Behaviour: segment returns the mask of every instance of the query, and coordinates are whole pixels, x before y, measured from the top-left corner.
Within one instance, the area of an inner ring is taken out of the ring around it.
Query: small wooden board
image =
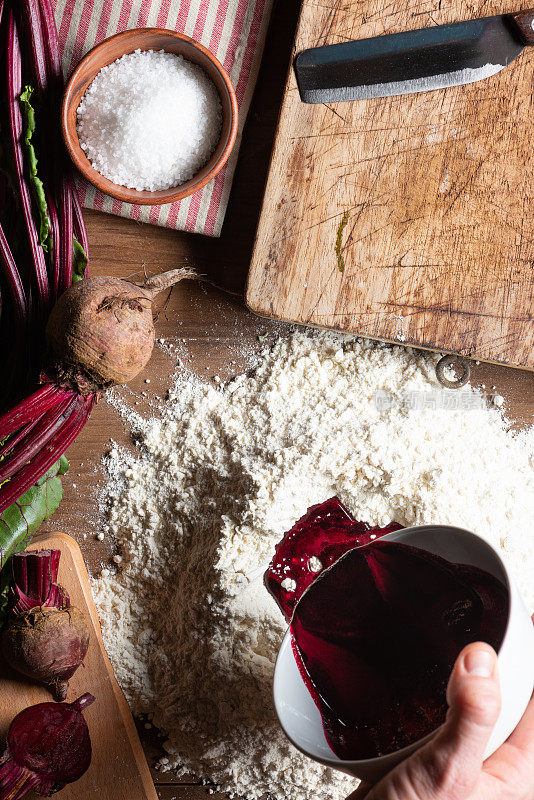
[[[62,800],[149,800],[157,800],[157,795],[129,708],[122,692],[117,683],[103,645],[97,612],[92,598],[87,572],[81,552],[76,542],[67,534],[54,533],[35,539],[29,549],[61,549],[59,581],[68,591],[73,604],[83,611],[90,626],[90,646],[83,666],[79,668],[69,683],[68,702],[87,692],[92,693],[97,699],[84,713],[90,732],[93,752],[91,766],[79,781],[64,788],[60,795]],[[53,700],[48,690],[18,676],[0,662],[0,743],[3,750],[8,727],[14,716],[29,705]]]
[[[301,103],[292,66],[289,71],[248,281],[247,304],[257,313],[284,320],[354,332],[370,338],[400,342],[534,370],[534,227],[533,82],[534,48],[528,46],[513,63],[493,77],[471,84],[438,91],[366,101],[312,105]],[[473,1],[409,0],[303,0],[293,54],[307,48],[519,10],[518,0]]]

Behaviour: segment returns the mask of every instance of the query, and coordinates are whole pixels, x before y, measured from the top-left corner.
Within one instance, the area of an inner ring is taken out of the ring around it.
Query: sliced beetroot
[[[446,712],[446,686],[454,662],[463,647],[473,641],[486,641],[498,650],[502,642],[508,618],[508,594],[502,583],[488,573],[476,568],[457,565],[408,545],[387,541],[373,541],[366,546],[351,550],[320,576],[301,598],[294,611],[291,626],[293,649],[304,679],[322,715],[325,733],[334,752],[343,759],[365,759],[392,752],[416,741],[443,723]]]
[[[6,750],[0,760],[0,800],[19,800],[32,789],[42,796],[48,796],[80,778],[87,770],[91,761],[91,741],[87,725],[82,714],[83,710],[96,699],[88,692],[73,703],[43,703],[28,707],[16,716],[9,727]]]
[[[372,526],[365,522],[357,522],[337,497],[334,497],[309,509],[284,536],[275,549],[275,554],[264,577],[266,587],[279,605],[285,617],[289,621],[296,604],[303,593],[323,570],[333,564],[350,549],[364,545],[390,532],[401,529],[401,525],[393,522],[385,527]]]

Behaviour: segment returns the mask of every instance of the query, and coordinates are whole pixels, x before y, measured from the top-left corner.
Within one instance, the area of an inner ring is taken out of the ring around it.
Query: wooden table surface
[[[254,355],[261,347],[258,337],[274,338],[290,328],[255,316],[245,308],[242,296],[285,76],[290,57],[299,4],[299,0],[280,0],[275,7],[257,87],[245,133],[226,221],[221,239],[213,239],[161,229],[89,211],[85,213],[90,243],[91,273],[125,276],[184,266],[193,267],[223,289],[187,282],[176,287],[167,306],[159,315],[156,336],[180,342],[180,346],[188,351],[189,368],[207,379],[217,375],[224,379],[249,366]],[[111,545],[94,539],[99,517],[99,492],[105,483],[100,461],[111,439],[127,442],[128,434],[116,412],[104,399],[97,406],[84,430],[68,452],[71,467],[64,479],[64,501],[44,530],[62,530],[72,535],[79,541],[90,571],[96,573],[109,558]],[[534,421],[534,374],[482,364],[473,368],[473,384],[493,388],[503,396],[508,416],[520,426]],[[162,396],[177,363],[156,347],[151,361],[143,375],[130,385],[142,408],[147,398],[141,392]],[[154,770],[153,774],[161,800],[190,800],[206,796],[206,791],[194,778],[175,780]],[[141,726],[140,731],[149,763],[153,765],[161,751],[157,739]]]

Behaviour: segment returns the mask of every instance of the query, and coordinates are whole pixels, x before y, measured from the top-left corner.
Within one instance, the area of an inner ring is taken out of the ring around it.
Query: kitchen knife
[[[515,59],[526,45],[534,45],[534,8],[513,14],[506,14],[468,21],[308,49],[300,53],[295,60],[295,68],[301,99],[308,103],[318,103],[367,99],[432,90],[476,81],[497,73]]]

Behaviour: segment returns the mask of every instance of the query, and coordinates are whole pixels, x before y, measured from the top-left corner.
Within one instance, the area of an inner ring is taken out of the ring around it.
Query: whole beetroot
[[[12,559],[13,581],[10,592],[11,600],[11,616],[1,635],[1,651],[6,662],[14,669],[24,675],[49,686],[57,700],[65,700],[68,681],[83,661],[89,646],[89,631],[82,611],[71,605],[67,592],[57,584],[60,550],[42,550],[16,554]]]
[[[150,278],[140,285],[127,280],[110,277],[86,278],[72,285],[63,293],[50,313],[46,330],[47,342],[59,372],[82,390],[100,390],[115,384],[128,383],[143,369],[150,357],[154,344],[154,326],[151,302],[158,293],[185,278],[196,277],[195,273],[182,269],[175,269]]]
[[[80,610],[73,606],[63,609],[42,606],[34,608],[24,614],[20,614],[10,621],[2,633],[2,654],[6,662],[15,670],[26,676],[49,686],[56,700],[64,700],[66,696],[68,681],[83,661],[88,649],[89,641],[89,632],[84,616]]]

